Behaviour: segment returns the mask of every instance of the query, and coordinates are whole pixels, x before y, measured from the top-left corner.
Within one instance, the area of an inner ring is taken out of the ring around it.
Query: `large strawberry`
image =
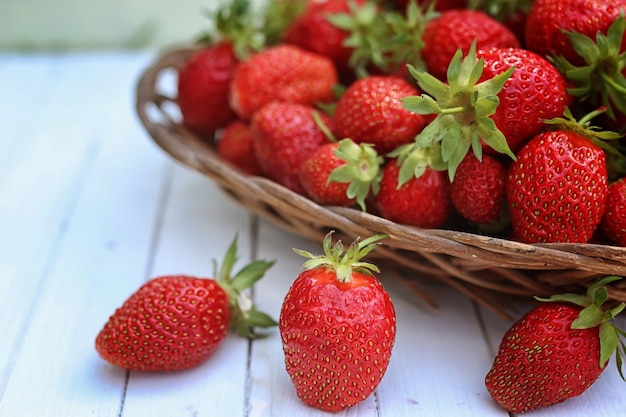
[[[509,169],[507,181],[507,199],[515,239],[528,243],[545,242],[561,242],[584,243],[590,240],[599,224],[604,213],[607,195],[608,179],[605,151],[599,146],[609,149],[600,139],[617,138],[609,132],[599,132],[588,125],[589,118],[595,116],[595,112],[576,122],[569,111],[565,111],[566,118],[558,118],[548,121],[553,128],[536,135],[517,153],[517,160],[512,163]]]
[[[330,141],[313,114],[318,115],[323,125],[332,126],[330,118],[309,106],[285,102],[273,102],[264,106],[255,113],[251,121],[252,145],[263,175],[272,180],[300,194],[305,193],[298,176],[303,164],[317,148]]]
[[[544,56],[553,55],[561,55],[573,63],[582,63],[580,58],[573,49],[568,39],[567,32],[574,31],[589,37],[595,37],[597,32],[606,34],[608,28],[615,19],[619,16],[621,11],[626,10],[626,0],[534,0],[527,16],[525,36],[526,47]]]
[[[334,88],[338,81],[337,69],[331,59],[325,56],[305,50],[294,45],[280,44],[266,49],[241,62],[234,75],[230,85],[229,101],[231,106],[240,117],[245,120],[250,119],[255,112],[265,105],[277,101],[308,105],[313,105],[334,100]]]
[[[220,271],[214,278],[201,278],[185,275],[170,275],[153,278],[144,284],[123,303],[113,314],[96,337],[95,346],[98,353],[106,361],[123,369],[146,371],[174,371],[192,368],[206,361],[220,345],[232,327],[245,337],[253,337],[252,326],[267,327],[276,324],[273,319],[255,309],[244,290],[260,279],[274,262],[256,261],[243,268],[232,278],[231,273],[236,260],[237,244],[236,238],[228,249]]]
[[[462,9],[452,9],[443,12],[437,17],[428,21],[426,25],[422,36],[424,45],[421,51],[422,57],[429,73],[440,79],[445,80],[449,64],[459,47],[465,55],[475,41],[477,49],[485,49],[493,47],[506,48],[520,48],[520,42],[514,33],[503,24],[480,10]]]
[[[332,246],[330,233],[323,241],[324,255],[317,256],[301,250],[295,251],[309,259],[303,264],[304,269],[295,280],[285,296],[280,313],[279,324],[287,372],[290,376],[298,396],[305,404],[326,411],[336,412],[363,401],[376,389],[385,374],[391,356],[396,334],[396,319],[394,307],[388,294],[371,272],[379,272],[375,265],[360,260],[376,246],[374,242],[385,236],[377,235],[361,241],[355,241],[346,250],[339,241]]]
[[[349,138],[358,143],[371,143],[379,154],[384,154],[393,150],[400,145],[412,142],[416,134],[424,128],[426,121],[424,117],[406,110],[402,104],[401,99],[405,97],[419,94],[418,90],[404,79],[391,76],[369,76],[358,80],[351,84],[338,101],[334,114],[335,129],[338,137]]]
[[[588,289],[587,294],[563,294],[540,300],[548,302],[534,307],[505,333],[492,366],[485,378],[485,384],[491,396],[504,408],[517,414],[561,402],[583,393],[594,383],[604,370],[611,356],[616,352],[618,367],[621,373],[622,356],[625,352],[623,341],[620,348],[620,338],[626,334],[611,323],[612,319],[624,309],[624,303],[606,312],[601,306],[608,299],[608,290],[604,286],[620,277],[606,277],[598,281]]]

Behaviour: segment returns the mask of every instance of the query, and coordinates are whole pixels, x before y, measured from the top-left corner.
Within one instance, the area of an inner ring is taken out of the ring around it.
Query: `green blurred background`
[[[25,51],[29,52],[50,51],[91,50],[116,49],[161,49],[168,46],[192,41],[202,32],[211,29],[210,21],[204,14],[213,10],[221,3],[217,0],[107,0],[98,2],[89,0],[0,0],[0,51]]]

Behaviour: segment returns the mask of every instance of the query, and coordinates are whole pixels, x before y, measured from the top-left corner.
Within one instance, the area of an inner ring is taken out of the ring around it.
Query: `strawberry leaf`
[[[616,352],[620,343],[620,338],[615,326],[608,322],[605,322],[600,325],[599,338],[600,336],[600,365],[603,369],[606,365],[606,364],[615,351]],[[621,363],[617,364],[619,365],[620,375],[624,376],[621,373]]]

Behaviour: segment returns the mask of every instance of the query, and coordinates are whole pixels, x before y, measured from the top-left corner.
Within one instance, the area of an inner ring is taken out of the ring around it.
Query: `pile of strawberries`
[[[425,228],[456,227],[502,235],[525,242],[603,242],[626,246],[626,167],[621,134],[626,126],[626,0],[439,0],[429,5],[422,1],[322,0],[269,0],[263,15],[252,11],[247,0],[233,0],[215,13],[213,36],[179,69],[178,102],[185,125],[197,135],[215,144],[220,155],[247,174],[266,177],[322,205],[354,206],[399,223]],[[101,358],[118,367],[139,371],[176,371],[198,366],[211,356],[233,327],[246,337],[254,337],[253,328],[278,325],[287,372],[302,403],[327,411],[339,411],[363,401],[377,388],[388,367],[396,337],[396,318],[392,300],[373,274],[378,268],[362,259],[388,236],[374,235],[346,246],[325,237],[322,256],[295,250],[308,259],[284,298],[278,322],[255,308],[245,289],[259,281],[274,262],[255,261],[233,274],[238,249],[234,239],[219,270],[210,279],[183,275],[156,277],[141,287],[112,314],[94,342]],[[626,333],[610,323],[626,305],[609,306],[607,285],[621,277],[602,277],[583,294],[555,295],[532,309],[507,331],[483,383],[495,401],[510,412],[524,412],[560,402],[584,392],[602,373],[613,354],[621,375]]]
[[[497,235],[524,242],[599,242],[626,245],[626,182],[622,181],[626,167],[620,134],[626,124],[626,43],[624,39],[626,0],[597,1],[531,0],[378,1],[366,0],[269,0],[263,14],[251,13],[247,0],[234,0],[215,14],[215,33],[179,71],[178,101],[185,125],[199,136],[215,142],[221,156],[251,175],[262,175],[322,205],[355,206],[398,223],[425,228],[450,228]]]

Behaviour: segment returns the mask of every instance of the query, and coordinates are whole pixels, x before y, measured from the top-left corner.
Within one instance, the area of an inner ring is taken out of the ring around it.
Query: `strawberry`
[[[226,126],[220,136],[216,146],[217,152],[222,158],[238,168],[245,173],[249,175],[259,175],[261,170],[252,146],[252,134],[249,125],[240,120],[235,120]]]
[[[412,142],[416,134],[424,128],[426,121],[424,117],[410,112],[403,108],[401,99],[405,97],[419,94],[418,90],[405,80],[397,77],[389,76],[369,76],[358,80],[351,84],[339,99],[334,114],[334,120],[337,137],[350,138],[357,143],[371,143],[379,154],[384,154],[391,151],[400,145]]]
[[[186,275],[167,275],[154,278],[145,283],[116,310],[96,337],[95,347],[101,358],[113,365],[129,370],[152,371],[174,371],[187,369],[200,365],[212,355],[227,335],[230,326],[246,337],[253,337],[252,326],[268,327],[276,324],[271,318],[255,309],[244,291],[261,278],[274,262],[256,261],[245,267],[232,278],[231,273],[236,260],[237,242],[236,237],[227,252],[217,279],[195,277]]]
[[[593,109],[604,105],[607,109],[605,125],[616,130],[622,129],[626,124],[626,20],[622,14],[608,27],[606,35],[598,31],[594,38],[574,31],[566,33],[573,49],[583,64],[579,65],[572,63],[562,56],[551,57],[554,64],[566,77],[573,85],[568,91],[582,102]]]
[[[567,32],[575,31],[588,37],[594,37],[598,32],[606,34],[608,28],[615,19],[619,16],[621,11],[626,11],[626,0],[534,0],[527,16],[525,36],[525,44],[527,48],[541,55],[546,56],[552,55],[561,56],[575,64],[583,64],[582,60],[574,50],[568,39]]]
[[[378,272],[377,266],[360,260],[376,246],[375,242],[386,235],[376,235],[362,241],[354,241],[347,250],[338,242],[332,246],[331,232],[323,239],[324,255],[316,256],[306,251],[296,250],[300,255],[310,258],[303,265],[304,271],[299,274],[289,289],[282,304],[279,321],[279,327],[285,359],[286,370],[301,401],[308,405],[325,411],[336,412],[359,403],[368,397],[377,387],[385,374],[391,356],[396,334],[396,317],[394,307],[388,294],[371,272]]]
[[[604,370],[611,356],[616,352],[618,368],[621,374],[621,358],[624,353],[624,344],[619,341],[626,333],[614,326],[610,321],[624,309],[623,303],[611,310],[603,311],[602,304],[608,299],[608,291],[604,285],[620,277],[606,277],[599,280],[589,288],[586,295],[574,294],[555,295],[547,299],[538,299],[547,303],[536,306],[521,318],[505,333],[492,366],[485,378],[485,384],[492,398],[510,412],[521,413],[564,401],[581,394],[593,384]]]
[[[443,12],[437,17],[428,21],[426,25],[422,36],[424,45],[421,51],[422,57],[429,73],[442,80],[446,79],[447,69],[452,58],[459,48],[465,55],[474,41],[477,49],[485,49],[493,47],[506,48],[520,48],[520,43],[515,34],[503,24],[480,10],[462,9],[451,9]]]
[[[413,175],[407,180],[401,180],[401,168],[397,159],[391,159],[384,166],[379,190],[375,197],[376,207],[381,216],[394,222],[425,228],[436,228],[441,226],[449,217],[451,210],[449,191],[449,181],[445,171],[435,170],[431,165],[423,165],[419,174]]]
[[[608,191],[605,210],[600,225],[601,230],[605,238],[615,245],[626,247],[626,178],[622,178],[611,183],[608,187]]]
[[[196,52],[183,64],[178,73],[177,96],[177,101],[185,126],[193,132],[203,138],[210,138],[216,130],[224,126],[237,117],[229,105],[228,100],[230,82],[239,63],[233,49],[233,44],[229,42],[222,42],[202,49]]]
[[[273,102],[264,106],[255,113],[251,121],[252,145],[263,175],[299,194],[305,193],[297,175],[306,160],[317,148],[330,141],[314,117],[314,113],[317,113],[323,124],[331,127],[331,121],[329,117],[309,106],[285,102]]]
[[[307,196],[317,203],[324,205],[350,206],[356,203],[365,211],[365,199],[373,192],[377,192],[377,186],[380,175],[380,166],[383,160],[373,149],[371,145],[367,144],[358,145],[349,139],[345,139],[339,142],[328,143],[320,147],[305,161],[299,173],[299,180]]]
[[[251,56],[240,64],[233,76],[230,86],[229,100],[230,104],[239,117],[245,120],[250,119],[255,112],[265,105],[275,101],[279,101],[307,105],[312,105],[323,102],[328,102],[334,100],[334,87],[338,81],[337,69],[329,58],[319,54],[307,51],[297,46],[286,44],[280,44],[266,49]]]
[[[499,222],[502,218],[502,212],[506,202],[505,194],[506,174],[506,167],[500,160],[488,155],[483,155],[482,160],[478,160],[471,152],[460,163],[453,181],[450,186],[450,199],[453,206],[463,218],[479,225],[485,225]]]
[[[509,210],[515,239],[528,243],[545,242],[561,242],[584,243],[591,239],[603,215],[607,196],[608,178],[605,153],[601,146],[610,149],[598,139],[618,138],[610,132],[598,132],[588,125],[589,119],[597,114],[595,111],[576,123],[568,109],[565,113],[566,119],[558,118],[548,121],[553,129],[537,134],[520,151],[509,169],[506,186]]]

